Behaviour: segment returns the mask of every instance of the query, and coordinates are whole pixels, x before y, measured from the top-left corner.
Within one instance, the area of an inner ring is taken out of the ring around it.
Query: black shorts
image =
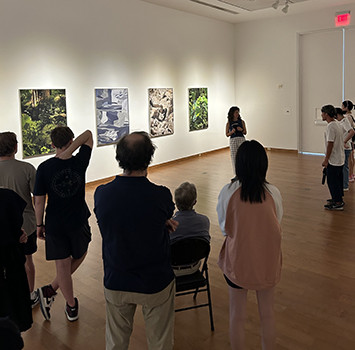
[[[65,259],[71,256],[75,259],[81,258],[87,251],[89,243],[91,240],[91,236],[90,227],[87,221],[81,228],[72,231],[64,232],[60,234],[50,234],[46,233],[45,239],[46,255],[46,260],[58,260]]]
[[[36,231],[29,235],[27,241],[24,245],[24,251],[25,255],[30,255],[34,254],[37,250],[37,236]]]
[[[226,275],[224,275],[224,277],[228,285],[233,288],[238,289],[243,289],[243,288],[235,284],[231,281],[228,279]]]

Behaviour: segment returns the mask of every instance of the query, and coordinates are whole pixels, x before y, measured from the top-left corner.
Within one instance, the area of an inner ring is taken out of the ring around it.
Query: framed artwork
[[[51,146],[50,132],[58,125],[67,125],[66,100],[65,89],[42,89],[44,90],[29,89],[19,90],[20,95],[21,115],[22,136],[23,144],[23,158],[32,157],[52,153],[55,151]]]
[[[129,121],[128,98],[128,88],[113,88],[111,89],[95,89],[96,109],[97,142],[99,146],[115,143],[123,136],[129,133]]]
[[[149,109],[150,131],[151,137],[155,137],[167,135],[170,135],[174,133],[174,122],[173,99],[173,88],[148,88]]]
[[[207,88],[188,88],[189,104],[189,131],[200,130],[208,128],[208,99]]]

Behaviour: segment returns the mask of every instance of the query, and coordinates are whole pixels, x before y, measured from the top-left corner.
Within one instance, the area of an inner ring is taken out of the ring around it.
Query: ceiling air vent
[[[261,10],[273,7],[273,5],[277,3],[276,7],[280,4],[284,6],[288,4],[292,4],[306,1],[308,0],[281,0],[283,1],[277,0],[279,1],[271,0],[216,0],[220,3],[223,3],[241,9],[248,11],[254,11]]]
[[[189,0],[192,2],[205,6],[222,11],[233,14],[237,14],[239,13],[222,7],[207,3],[203,1],[197,0]]]

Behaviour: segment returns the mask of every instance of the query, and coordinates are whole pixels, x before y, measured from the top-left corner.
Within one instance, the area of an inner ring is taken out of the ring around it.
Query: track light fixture
[[[276,0],[275,3],[272,4],[272,6],[276,11],[279,5],[280,0]]]
[[[286,0],[284,8],[282,10],[283,13],[287,14],[289,6],[289,0]]]
[[[290,3],[292,3],[292,1],[290,0],[285,0],[284,5],[283,9],[282,7],[282,12],[286,14],[288,11]],[[276,0],[271,6],[276,10],[277,10],[280,4],[280,0]]]

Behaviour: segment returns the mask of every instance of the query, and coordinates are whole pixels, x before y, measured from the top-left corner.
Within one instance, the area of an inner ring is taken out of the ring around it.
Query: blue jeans
[[[345,149],[345,162],[343,168],[343,188],[346,189],[349,187],[349,167],[348,163],[349,161],[349,157],[351,153],[351,149]]]

